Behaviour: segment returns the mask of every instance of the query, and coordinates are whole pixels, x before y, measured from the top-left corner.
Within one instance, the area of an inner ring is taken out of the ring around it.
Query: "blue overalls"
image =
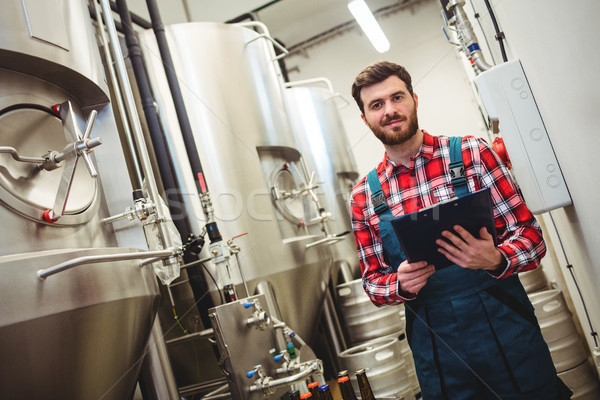
[[[405,303],[406,330],[424,400],[464,400],[501,399],[544,400],[559,399],[556,394],[557,381],[556,372],[547,345],[543,339],[531,302],[516,275],[505,279],[495,279],[483,270],[472,270],[453,265],[436,271],[428,280],[416,299]],[[389,265],[397,267],[405,258],[395,235],[391,222],[393,218],[375,170],[366,176],[372,195],[380,221],[379,226],[382,241]],[[450,140],[450,161],[449,170],[454,174],[462,166],[462,176],[453,177],[452,184],[455,195],[460,197],[468,193],[461,153],[461,138],[457,137]]]

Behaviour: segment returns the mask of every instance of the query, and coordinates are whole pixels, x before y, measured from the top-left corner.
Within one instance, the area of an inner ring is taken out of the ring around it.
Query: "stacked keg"
[[[580,336],[573,321],[571,313],[567,307],[563,294],[560,290],[552,289],[537,292],[529,295],[531,301],[535,309],[535,314],[538,319],[542,334],[550,350],[553,361],[559,376],[563,381],[573,392],[572,400],[591,400],[600,398],[600,389],[598,381],[588,360],[586,351]]]
[[[573,400],[590,400],[600,398],[599,383],[588,360],[584,344],[576,327],[561,290],[552,289],[541,266],[534,270],[520,273],[519,277],[532,303],[544,338],[549,348],[554,364],[559,376],[563,381],[573,392]]]
[[[420,399],[420,389],[416,375],[413,359],[405,334],[405,326],[404,305],[379,308],[372,304],[362,286],[361,278],[341,284],[337,286],[337,303],[342,314],[351,347],[339,354],[341,366],[350,371],[366,368],[374,394],[377,398],[392,397],[407,400]]]

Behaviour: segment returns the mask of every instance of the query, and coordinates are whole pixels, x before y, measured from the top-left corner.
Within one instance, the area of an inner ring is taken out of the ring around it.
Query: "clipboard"
[[[440,233],[445,230],[453,232],[453,225],[460,225],[474,236],[479,238],[479,231],[482,227],[486,227],[489,233],[493,236],[495,246],[497,243],[490,188],[486,188],[459,198],[454,198],[421,210],[395,218],[391,222],[399,242],[409,262],[427,261],[438,269],[454,264],[438,251],[439,246],[434,242],[440,238],[447,241]]]

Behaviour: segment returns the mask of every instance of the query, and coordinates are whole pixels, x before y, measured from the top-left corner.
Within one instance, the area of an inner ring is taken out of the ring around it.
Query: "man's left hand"
[[[449,231],[443,231],[442,234],[450,243],[440,239],[436,240],[436,244],[439,246],[438,251],[454,263],[464,268],[475,269],[495,270],[499,268],[504,264],[505,260],[501,252],[495,247],[493,238],[484,226],[479,232],[479,238],[474,237],[465,229],[458,225],[453,227],[456,234]]]

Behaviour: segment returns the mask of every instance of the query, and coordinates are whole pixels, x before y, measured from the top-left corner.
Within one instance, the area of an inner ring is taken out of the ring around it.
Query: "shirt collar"
[[[418,152],[411,159],[411,168],[414,164],[414,162],[418,157],[423,157],[428,160],[432,159],[434,151],[436,139],[434,137],[424,130],[422,130],[423,134],[423,142]],[[385,171],[387,176],[390,177],[396,168],[400,172],[404,169],[408,170],[408,168],[400,164],[396,164],[389,160],[386,152],[384,155],[383,161],[380,163],[377,169],[378,174]]]

